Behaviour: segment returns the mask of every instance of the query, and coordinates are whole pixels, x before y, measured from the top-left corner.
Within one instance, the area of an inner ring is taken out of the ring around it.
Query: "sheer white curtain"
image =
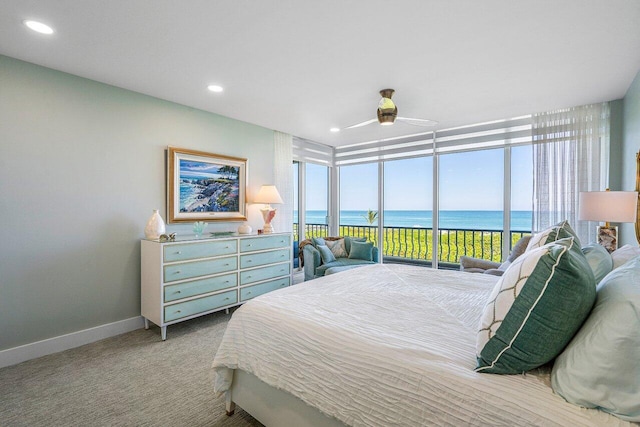
[[[274,131],[274,184],[278,190],[285,204],[275,206],[277,209],[277,213],[273,221],[276,232],[293,232],[293,179],[292,164],[293,160],[292,155],[292,135]]]
[[[533,155],[534,169],[533,231],[540,231],[563,220],[567,219],[575,230],[583,244],[596,240],[596,225],[585,221],[578,221],[578,207],[579,191],[601,191],[606,188],[608,181],[609,143],[609,122],[610,112],[608,103],[601,103],[533,115]]]

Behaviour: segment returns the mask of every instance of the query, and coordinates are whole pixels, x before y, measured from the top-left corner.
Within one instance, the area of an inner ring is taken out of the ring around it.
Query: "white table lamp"
[[[610,222],[625,223],[630,223],[635,222],[637,209],[638,197],[638,193],[629,191],[608,191],[588,192],[581,192],[579,196],[579,220],[606,222],[604,226],[598,226],[597,232],[598,238],[598,243],[602,245],[610,252],[616,250],[618,246],[618,226],[610,226]]]
[[[264,221],[264,234],[273,233],[273,227],[271,223],[276,213],[276,209],[272,208],[270,204],[280,204],[284,203],[275,185],[263,185],[256,196],[254,200],[255,203],[263,203],[267,205],[261,210]]]

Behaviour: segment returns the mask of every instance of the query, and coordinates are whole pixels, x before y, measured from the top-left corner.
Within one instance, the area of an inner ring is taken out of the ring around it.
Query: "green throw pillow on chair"
[[[373,242],[360,242],[355,240],[351,240],[351,250],[348,257],[351,259],[359,259],[369,261],[373,261]]]
[[[330,248],[326,246],[320,245],[318,245],[317,248],[320,253],[323,263],[325,264],[336,261],[336,259]]]

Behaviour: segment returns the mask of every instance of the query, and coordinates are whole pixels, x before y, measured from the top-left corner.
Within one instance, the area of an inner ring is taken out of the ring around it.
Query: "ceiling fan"
[[[394,93],[394,89],[384,89],[379,92],[382,97],[378,105],[377,114],[377,118],[369,120],[343,128],[346,129],[352,129],[368,125],[377,121],[381,125],[393,125],[396,120],[412,125],[426,127],[434,126],[439,122],[431,120],[402,117],[397,117],[398,110],[395,104],[391,99]]]

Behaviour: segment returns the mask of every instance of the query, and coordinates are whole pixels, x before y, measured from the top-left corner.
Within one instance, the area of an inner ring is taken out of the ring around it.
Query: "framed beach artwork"
[[[173,147],[168,147],[167,163],[168,223],[204,221],[245,221],[247,159],[238,158]]]

